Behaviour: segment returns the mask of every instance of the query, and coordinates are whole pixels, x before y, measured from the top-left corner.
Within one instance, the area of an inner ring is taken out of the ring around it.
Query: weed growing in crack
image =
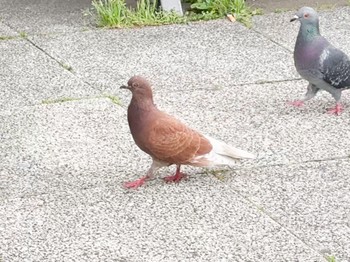
[[[261,10],[259,9],[252,10],[246,5],[245,0],[188,0],[191,4],[191,9],[183,16],[181,16],[175,12],[165,12],[158,8],[158,0],[150,1],[152,0],[139,0],[135,9],[127,7],[125,0],[93,0],[92,5],[97,15],[99,25],[109,27],[125,27],[151,25],[158,25],[180,23],[185,23],[193,21],[216,19],[231,14],[235,20],[244,23],[247,27],[251,27],[251,16],[261,14]]]

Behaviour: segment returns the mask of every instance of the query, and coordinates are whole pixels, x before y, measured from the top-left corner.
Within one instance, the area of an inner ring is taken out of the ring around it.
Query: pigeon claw
[[[343,111],[344,110],[342,106],[340,106],[342,105],[337,103],[335,107],[328,110],[327,113],[329,114],[333,114],[339,116]]]
[[[171,182],[173,182],[177,183],[181,181],[182,179],[187,177],[187,175],[181,172],[176,172],[176,174],[172,176],[168,176],[163,179],[168,183]]]
[[[291,101],[287,103],[290,105],[296,107],[300,107],[304,106],[304,101],[300,100],[295,100],[297,101]]]
[[[129,182],[125,182],[124,185],[125,188],[130,189],[136,189],[144,184],[147,177],[143,177],[141,178],[140,178],[134,181]]]

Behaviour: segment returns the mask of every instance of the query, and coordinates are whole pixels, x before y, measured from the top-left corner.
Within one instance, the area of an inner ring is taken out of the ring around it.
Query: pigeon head
[[[148,97],[152,98],[152,91],[150,83],[144,78],[140,76],[132,76],[134,77],[130,78],[127,84],[120,87],[122,89],[128,89],[132,92],[133,96],[140,97]]]
[[[301,24],[310,24],[317,25],[318,23],[318,15],[316,11],[313,8],[309,7],[303,7],[299,9],[299,10],[295,15],[290,21],[291,22],[298,20],[299,20]]]
[[[314,41],[313,40],[320,35],[319,26],[319,20],[317,12],[313,9],[309,7],[302,7],[295,15],[290,21],[292,22],[297,20],[300,21],[301,26],[300,26],[297,43]]]

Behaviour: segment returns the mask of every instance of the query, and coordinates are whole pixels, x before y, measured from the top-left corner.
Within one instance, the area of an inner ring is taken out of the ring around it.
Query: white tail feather
[[[197,156],[191,163],[192,165],[199,166],[225,165],[234,165],[238,159],[251,159],[255,158],[255,155],[248,152],[231,146],[223,142],[207,136],[204,136],[209,140],[213,147],[212,151],[206,154],[201,156]]]
[[[231,146],[223,142],[207,136],[205,136],[210,142],[212,144],[213,148],[214,151],[218,154],[231,157],[231,158],[242,159],[251,159],[255,158],[255,155],[248,152]]]

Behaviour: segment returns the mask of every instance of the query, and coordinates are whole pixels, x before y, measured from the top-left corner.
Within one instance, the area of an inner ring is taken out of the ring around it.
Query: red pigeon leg
[[[167,165],[163,163],[155,160],[153,160],[152,164],[148,171],[147,172],[146,176],[144,176],[134,181],[132,181],[124,183],[124,187],[130,189],[136,189],[144,184],[145,184],[146,180],[152,179],[154,177],[154,173],[160,168],[165,165]]]
[[[181,180],[186,177],[186,174],[185,174],[181,172],[180,171],[180,166],[182,165],[177,165],[177,167],[175,175],[166,177],[163,179],[167,182],[173,182],[177,183]]]
[[[140,178],[134,181],[126,182],[124,183],[124,187],[130,189],[136,189],[144,184],[145,182],[145,181],[150,177],[146,175],[146,176]]]
[[[341,104],[339,103],[337,103],[335,107],[328,110],[327,113],[331,114],[340,115],[343,111],[344,110]]]
[[[288,104],[293,106],[296,107],[302,107],[304,105],[304,101],[302,100],[294,100],[296,101],[292,101],[288,102]]]

